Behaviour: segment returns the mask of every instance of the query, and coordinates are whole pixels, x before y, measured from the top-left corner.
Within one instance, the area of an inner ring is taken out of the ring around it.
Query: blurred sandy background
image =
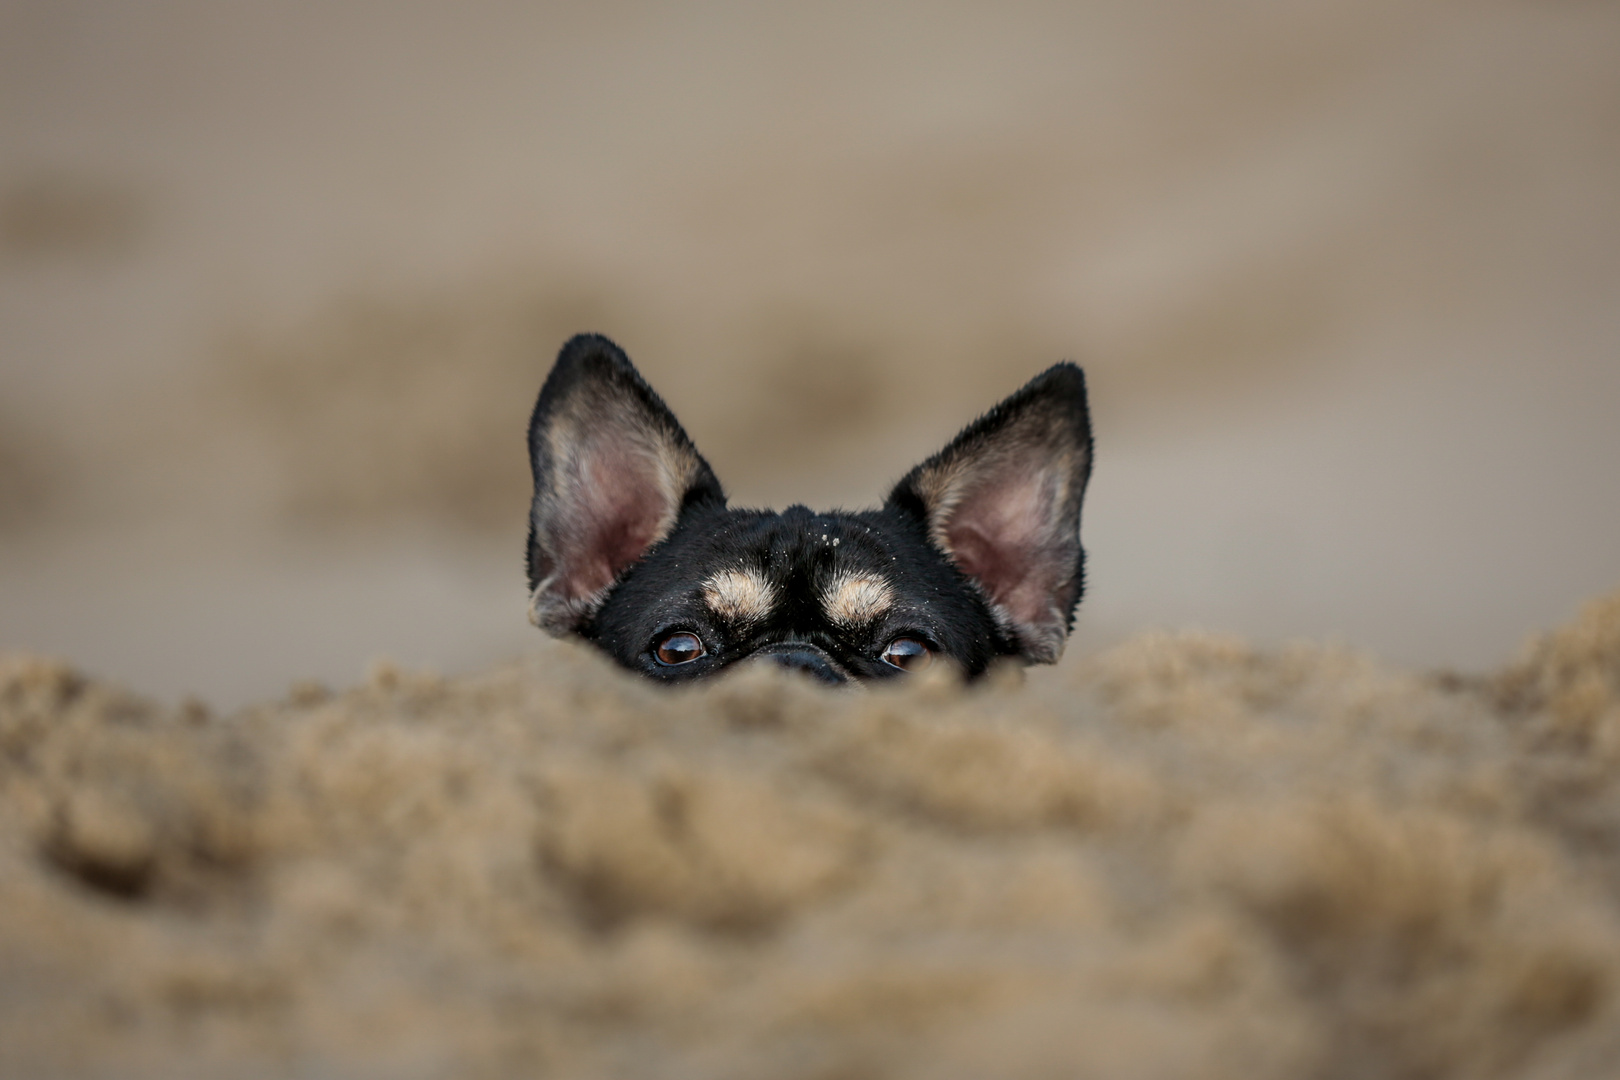
[[[1591,1080],[1620,1062],[1620,593],[1568,621],[1580,601],[1620,583],[1620,5],[1587,2],[865,5],[132,4],[0,1],[0,1075],[23,1077],[1025,1077]],[[583,328],[617,337],[670,402],[740,503],[862,504],[1029,375],[1066,356],[1090,372],[1099,455],[1084,526],[1094,583],[1064,664],[966,693],[927,677],[863,697],[821,694],[767,671],[665,694],[527,626],[522,584],[526,413],[560,342]],[[1148,634],[1102,649],[1142,628],[1193,624],[1243,637]],[[1348,641],[1394,663],[1319,644],[1272,647],[1290,637]],[[1530,630],[1565,627],[1507,663]]]
[[[982,408],[1058,358],[1079,360],[1091,375],[1099,457],[1084,527],[1093,573],[1074,652],[1086,653],[1146,625],[1206,625],[1268,641],[1301,636],[1345,640],[1406,664],[1483,669],[1620,576],[1620,7],[1606,3],[1232,3],[665,5],[83,3],[0,0],[0,648],[54,652],[145,692],[237,705],[309,677],[348,684],[374,655],[459,672],[536,647],[522,598],[526,414],[558,344],[578,329],[614,335],[669,401],[740,503],[864,504]]]

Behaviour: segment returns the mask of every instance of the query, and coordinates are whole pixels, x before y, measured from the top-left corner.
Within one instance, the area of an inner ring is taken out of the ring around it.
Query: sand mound
[[[529,662],[454,681],[379,668],[366,685],[338,695],[302,686],[286,701],[218,719],[196,705],[162,709],[43,661],[15,657],[0,666],[0,1072],[9,1077],[213,1075],[675,1077],[1595,1077],[1620,1073],[1620,595],[1599,604],[1489,680],[1418,677],[1325,647],[1263,652],[1219,637],[1149,636],[1087,663],[963,692],[941,679],[868,695],[831,695],[759,672],[695,692],[657,692],[564,645]]]

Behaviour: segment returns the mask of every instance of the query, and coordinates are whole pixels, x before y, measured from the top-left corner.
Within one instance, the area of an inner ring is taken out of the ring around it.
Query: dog
[[[1093,460],[1085,375],[1071,362],[1050,367],[964,429],[952,442],[901,478],[878,510],[818,513],[798,504],[781,512],[730,508],[720,482],[668,408],[613,341],[581,334],[566,343],[539,394],[527,435],[534,485],[527,550],[530,620],[554,636],[583,638],[632,671],[670,684],[705,678],[748,662],[774,663],[836,686],[885,679],[947,661],[972,680],[1003,656],[1027,663],[1054,663],[1062,653],[1085,582],[1079,515]]]

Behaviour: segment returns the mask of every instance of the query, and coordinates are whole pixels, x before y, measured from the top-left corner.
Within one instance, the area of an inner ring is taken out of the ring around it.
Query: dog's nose
[[[774,663],[791,670],[799,671],[825,684],[840,685],[848,682],[847,676],[825,653],[813,647],[788,647],[776,647],[761,656],[761,660]]]

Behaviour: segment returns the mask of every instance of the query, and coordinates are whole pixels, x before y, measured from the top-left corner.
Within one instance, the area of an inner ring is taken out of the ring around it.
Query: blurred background
[[[1203,626],[1272,641],[1304,636],[1345,641],[1407,664],[1483,669],[1620,577],[1620,5],[1589,0],[1478,2],[1099,0],[1087,3],[265,3],[0,0],[0,648],[52,652],[146,692],[237,705],[309,677],[343,685],[377,655],[453,673],[536,648],[522,584],[527,410],[561,341],[587,328],[615,336],[670,403],[740,504],[865,505],[977,413],[1059,358],[1087,367],[1099,450],[1084,525],[1092,582],[1068,661],[1146,626]]]

